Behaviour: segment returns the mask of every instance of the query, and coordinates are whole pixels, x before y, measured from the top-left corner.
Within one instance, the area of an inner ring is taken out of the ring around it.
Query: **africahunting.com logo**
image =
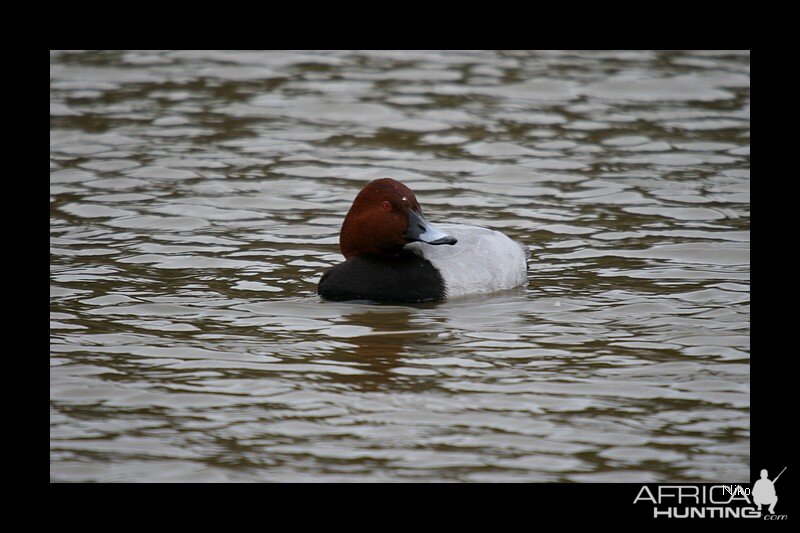
[[[651,486],[643,485],[633,502],[635,504],[644,504],[648,502],[653,505],[653,518],[745,518],[769,520],[786,520],[788,515],[775,514],[775,508],[778,501],[775,484],[786,469],[785,468],[771,481],[767,470],[761,470],[760,477],[751,488],[740,485],[661,485]]]

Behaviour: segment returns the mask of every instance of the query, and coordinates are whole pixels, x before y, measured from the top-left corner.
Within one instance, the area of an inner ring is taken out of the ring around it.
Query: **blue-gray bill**
[[[452,245],[457,243],[457,239],[437,229],[420,214],[410,209],[408,211],[409,224],[405,236],[410,242],[419,241],[434,245],[438,245],[445,244]]]

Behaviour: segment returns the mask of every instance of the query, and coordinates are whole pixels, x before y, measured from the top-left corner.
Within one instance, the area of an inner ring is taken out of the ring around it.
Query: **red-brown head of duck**
[[[404,245],[411,242],[419,241],[434,245],[454,244],[458,241],[453,237],[436,229],[425,218],[414,194],[407,186],[393,179],[385,178],[371,181],[357,195],[343,223],[340,234],[340,249],[345,258],[366,254],[389,256],[395,256],[401,253]]]

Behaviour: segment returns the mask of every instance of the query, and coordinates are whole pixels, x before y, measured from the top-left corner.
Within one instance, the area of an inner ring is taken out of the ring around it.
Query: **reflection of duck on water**
[[[774,480],[768,480],[768,472],[765,468],[760,471],[761,479],[757,480],[753,487],[752,493],[754,502],[760,510],[761,505],[769,505],[769,509],[770,514],[774,514],[774,508],[778,499],[775,489],[774,484],[786,469],[786,466]]]
[[[363,391],[385,391],[395,385],[400,375],[393,373],[394,369],[401,365],[400,360],[407,345],[420,342],[420,336],[424,337],[424,332],[416,331],[412,328],[412,320],[418,317],[415,307],[393,307],[373,308],[361,306],[352,306],[351,312],[343,312],[338,325],[365,328],[371,331],[341,338],[343,346],[334,348],[329,355],[331,360],[356,364],[364,373],[331,376],[335,381]]]

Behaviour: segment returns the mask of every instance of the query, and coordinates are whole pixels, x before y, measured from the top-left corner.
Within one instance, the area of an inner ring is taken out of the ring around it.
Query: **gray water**
[[[640,482],[683,481],[745,482],[749,479],[750,280],[750,60],[748,52],[479,52],[378,51],[372,52],[68,51],[50,53],[50,481],[271,481]],[[532,248],[528,286],[516,290],[420,305],[378,305],[325,302],[315,294],[323,270],[341,261],[337,233],[351,201],[366,181],[390,176],[410,186],[432,222],[470,223],[499,230]]]

